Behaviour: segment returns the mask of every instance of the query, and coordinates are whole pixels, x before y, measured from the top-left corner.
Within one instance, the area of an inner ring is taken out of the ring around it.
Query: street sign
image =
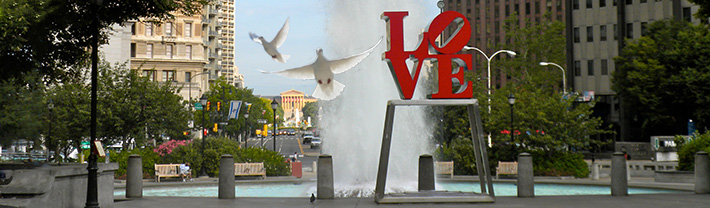
[[[90,142],[88,141],[82,141],[80,147],[82,149],[90,149]]]
[[[203,105],[202,107],[201,103],[197,102],[199,103],[195,103],[194,106],[196,110],[202,110],[203,109]]]
[[[266,124],[267,122],[267,120],[265,119],[259,119],[257,120],[258,124]]]

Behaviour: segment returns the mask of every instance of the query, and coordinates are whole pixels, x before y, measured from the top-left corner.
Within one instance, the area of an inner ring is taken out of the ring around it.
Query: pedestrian
[[[292,158],[292,161],[295,162],[297,161],[298,156],[297,152],[294,152],[294,154]]]
[[[184,163],[186,164],[181,164],[179,167],[179,173],[184,183],[185,180],[186,175],[190,180],[192,180],[190,168],[189,163]]]

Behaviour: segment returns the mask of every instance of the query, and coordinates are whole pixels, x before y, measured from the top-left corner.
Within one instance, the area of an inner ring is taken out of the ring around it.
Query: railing
[[[213,36],[213,37],[218,35],[218,32],[213,30],[211,32],[210,30],[208,34],[210,35],[208,36]]]
[[[216,59],[218,56],[218,54],[216,53],[209,53],[209,58],[214,59]]]

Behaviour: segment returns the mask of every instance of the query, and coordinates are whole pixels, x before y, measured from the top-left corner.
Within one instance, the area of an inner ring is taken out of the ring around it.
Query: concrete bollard
[[[619,152],[615,152],[612,157],[611,192],[612,196],[628,196],[628,188],[627,167],[626,159],[623,153]]]
[[[591,166],[591,180],[599,180],[600,176],[600,172],[599,174],[600,169],[599,164],[595,163],[592,163]]]
[[[235,181],[234,176],[235,178],[234,167],[234,160],[233,156],[228,154],[221,155],[220,163],[219,176],[218,199],[235,199]]]
[[[315,161],[313,161],[312,166],[312,171],[313,173],[317,173],[317,162]]]
[[[129,158],[127,164],[127,173],[126,194],[126,198],[142,198],[142,175],[143,177],[142,168],[142,159],[140,155],[136,154],[129,155]]]
[[[532,156],[528,153],[524,152],[519,154],[518,161],[518,173],[517,182],[518,184],[517,189],[518,193],[518,197],[535,197],[534,186],[533,163]]]
[[[694,173],[695,177],[695,190],[696,194],[710,194],[710,158],[707,152],[700,151],[695,154],[695,169]]]
[[[318,169],[317,176],[317,199],[334,199],[334,188],[333,169],[333,165],[332,156],[328,155],[321,155],[318,159],[317,166],[318,164],[317,171]]]
[[[432,155],[422,155],[419,157],[419,161],[418,184],[418,191],[431,191],[435,190],[435,176],[433,164],[433,159]]]

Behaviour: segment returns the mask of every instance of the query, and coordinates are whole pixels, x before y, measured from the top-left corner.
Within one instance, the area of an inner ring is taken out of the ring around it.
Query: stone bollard
[[[435,176],[433,164],[433,159],[432,155],[422,155],[419,157],[418,188],[419,191],[431,191],[435,190]]]
[[[626,159],[623,153],[619,152],[615,152],[612,157],[611,184],[611,192],[612,196],[628,196],[628,188],[627,167]]]
[[[600,176],[599,170],[600,170],[599,166],[600,165],[595,162],[591,164],[591,180],[599,180]]]
[[[313,161],[312,166],[312,171],[313,173],[317,173],[317,162],[315,161]]]
[[[142,159],[140,155],[136,154],[129,155],[129,158],[127,164],[127,171],[126,194],[126,198],[142,198],[142,175],[143,177],[142,168]]]
[[[707,152],[700,151],[695,154],[695,169],[694,173],[695,177],[695,190],[696,194],[710,194],[710,158]]]
[[[235,181],[234,176],[235,178],[234,167],[234,160],[233,156],[228,154],[221,155],[220,163],[219,176],[218,199],[235,199]]]
[[[333,167],[332,155],[321,155],[318,159],[317,166],[318,164],[317,171],[318,169],[317,176],[317,199],[334,199],[334,190]]]
[[[518,161],[518,173],[517,182],[518,184],[517,189],[518,193],[518,197],[535,197],[534,186],[533,163],[531,155],[528,153],[524,152],[519,154]]]

